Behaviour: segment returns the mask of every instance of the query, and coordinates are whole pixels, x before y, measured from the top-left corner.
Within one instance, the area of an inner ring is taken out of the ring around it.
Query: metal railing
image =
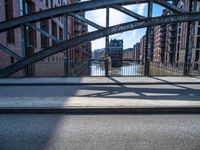
[[[194,63],[191,68],[190,71],[190,75],[193,76],[200,76],[200,62],[196,63]]]
[[[165,64],[161,63],[151,62],[150,67],[150,75],[153,76],[183,76],[184,72],[184,63],[178,62],[174,64],[168,63],[163,63]]]
[[[112,76],[143,76],[144,74],[144,64],[143,66],[142,61],[138,60],[122,60],[122,66],[120,67],[112,67],[112,62],[109,62],[109,75]]]
[[[65,67],[63,60],[56,62],[51,62],[41,61],[28,66],[28,67],[16,73],[9,77],[63,77],[65,76],[64,69],[65,71],[64,65]],[[105,61],[103,60],[88,60],[90,61],[73,62],[69,62],[68,67],[68,76],[71,77],[89,77],[87,76],[96,77],[101,77],[105,76]],[[110,76],[114,76],[118,77],[123,76],[144,76],[144,65],[143,61],[139,60],[122,60],[122,62],[120,62],[120,66],[118,66],[112,65],[112,61],[110,59],[108,62],[108,75]],[[163,63],[165,64],[152,62],[150,64],[150,76],[183,76],[184,74],[184,63],[173,63],[175,64],[167,63]],[[199,76],[200,74],[200,63],[196,63],[192,65],[190,70],[189,75],[194,76]]]

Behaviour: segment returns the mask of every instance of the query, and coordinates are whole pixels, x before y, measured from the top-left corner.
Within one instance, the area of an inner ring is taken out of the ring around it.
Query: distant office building
[[[112,67],[121,67],[122,65],[122,58],[123,44],[123,40],[120,40],[114,39],[110,41],[109,44],[109,50],[110,56],[112,63]]]

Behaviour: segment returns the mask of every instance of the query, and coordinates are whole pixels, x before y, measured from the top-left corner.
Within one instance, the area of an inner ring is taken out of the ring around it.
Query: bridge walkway
[[[113,78],[97,77],[86,77],[84,78],[26,78],[18,79],[14,78],[6,79],[0,79],[0,111],[7,109],[11,110],[16,109],[45,109],[49,110],[54,109],[104,109],[114,108],[116,109],[125,108],[129,109],[136,108],[157,108],[161,109],[172,108],[200,108],[200,77],[127,77],[117,77]]]

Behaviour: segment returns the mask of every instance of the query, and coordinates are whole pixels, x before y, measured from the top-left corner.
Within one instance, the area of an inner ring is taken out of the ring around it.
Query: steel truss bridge
[[[100,38],[119,33],[136,29],[147,27],[147,36],[146,40],[147,44],[145,55],[145,75],[148,76],[149,74],[150,57],[151,53],[150,48],[151,26],[162,25],[173,23],[185,22],[189,22],[188,28],[189,30],[187,40],[187,47],[186,51],[185,60],[184,75],[188,75],[190,69],[190,65],[192,57],[192,49],[194,30],[194,25],[195,21],[200,20],[200,12],[196,12],[197,0],[190,0],[190,11],[185,11],[177,7],[167,0],[91,0],[87,1],[64,6],[54,8],[19,17],[8,20],[0,23],[0,32],[3,32],[7,30],[25,25],[31,27],[36,30],[55,41],[57,44],[53,46],[41,51],[34,54],[28,57],[22,58],[6,47],[0,44],[0,49],[6,53],[12,56],[18,60],[15,64],[9,66],[1,70],[0,71],[0,78],[7,77],[20,70],[26,67],[47,57],[63,51],[69,48],[77,45],[83,42],[90,41]],[[86,34],[75,38],[63,41],[59,41],[58,39],[41,29],[32,25],[32,23],[38,22],[47,19],[61,16],[68,15],[80,20],[98,29],[98,30]],[[80,12],[85,12],[102,8],[106,8],[107,18],[107,24],[105,28],[79,15]],[[129,22],[113,26],[109,26],[109,8],[113,8],[122,12],[136,19],[136,21]],[[127,9],[122,6],[133,4],[141,4],[146,2],[148,5],[148,16],[142,16],[134,12]],[[157,4],[166,8],[172,11],[173,15],[154,17],[152,17],[153,3]]]

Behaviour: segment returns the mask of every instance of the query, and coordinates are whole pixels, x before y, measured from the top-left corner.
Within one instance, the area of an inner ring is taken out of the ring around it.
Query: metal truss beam
[[[55,41],[57,44],[61,42],[59,39],[45,31],[40,28],[38,28],[38,27],[33,25],[29,23],[26,23],[25,25],[32,28],[33,29],[39,32],[49,38]],[[103,29],[103,27],[96,24],[90,21],[79,15],[72,13],[70,15],[88,24],[98,29]]]
[[[37,22],[41,20],[47,19],[60,16],[65,14],[72,13],[84,12],[87,11],[94,10],[102,8],[110,7],[114,5],[125,5],[132,4],[145,3],[149,1],[147,0],[90,0],[92,1],[87,1],[73,4],[59,7],[54,8],[45,10],[28,15],[19,17],[6,21],[0,23],[0,32],[7,30],[11,28],[17,27],[23,24],[30,22]]]
[[[49,38],[55,41],[57,44],[61,42],[61,41],[54,36],[43,30],[29,23],[26,23],[25,25],[32,28],[33,29],[39,32]]]
[[[182,22],[193,21],[200,20],[200,13],[198,12],[194,12],[192,13],[188,13],[178,14],[170,16],[164,16],[152,18],[145,19],[143,20],[135,21],[114,26],[96,31],[80,36],[76,38],[61,42],[61,43],[47,49],[39,52],[33,55],[23,59],[12,65],[5,68],[0,71],[0,77],[6,77],[18,71],[31,64],[41,60],[47,57],[63,51],[63,50],[74,46],[79,44],[83,42],[90,41],[103,37],[110,35],[119,33],[131,30],[147,27],[165,24],[175,23]]]
[[[0,50],[1,50],[7,54],[13,57],[17,60],[18,60],[18,61],[22,59],[22,57],[21,57],[8,48],[1,44],[0,45]]]
[[[131,11],[130,10],[125,8],[121,6],[116,5],[111,7],[122,12],[134,18],[139,19],[143,19],[147,18],[143,16]]]
[[[183,13],[188,11],[186,11],[181,9],[174,5],[170,3],[165,0],[154,0],[152,1],[172,11],[178,13]]]
[[[89,20],[84,17],[83,17],[80,15],[73,13],[69,13],[69,15],[83,22],[87,23],[87,24],[92,26],[93,27],[97,29],[103,29],[103,27]]]

